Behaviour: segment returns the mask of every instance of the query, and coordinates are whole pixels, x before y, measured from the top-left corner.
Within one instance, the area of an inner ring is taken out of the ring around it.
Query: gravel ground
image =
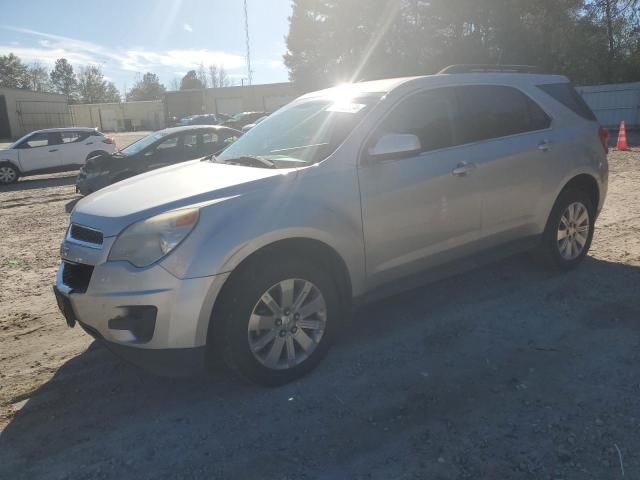
[[[575,271],[563,274],[549,272],[520,256],[371,305],[357,313],[350,329],[314,374],[294,384],[271,390],[242,384],[222,369],[213,376],[176,379],[155,378],[120,361],[78,329],[67,329],[50,290],[58,261],[57,251],[69,218],[64,208],[74,201],[73,175],[26,179],[0,193],[0,478],[84,478],[465,479],[603,479],[640,478],[640,204],[640,152],[612,152],[609,196],[597,228],[590,257]]]

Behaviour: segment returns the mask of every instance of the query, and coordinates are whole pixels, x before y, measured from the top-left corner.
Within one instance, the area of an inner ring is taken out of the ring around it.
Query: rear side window
[[[585,119],[592,121],[596,121],[596,117],[584,100],[573,87],[570,83],[556,83],[554,84],[538,85],[539,88],[578,115]]]
[[[216,133],[210,132],[205,132],[207,133],[203,133],[203,144],[216,143],[218,143],[218,136]]]
[[[457,93],[460,115],[456,122],[462,137],[458,143],[470,143],[548,128],[551,123],[550,117],[532,100],[522,92],[512,87],[487,85],[476,85],[472,86],[457,87]]]

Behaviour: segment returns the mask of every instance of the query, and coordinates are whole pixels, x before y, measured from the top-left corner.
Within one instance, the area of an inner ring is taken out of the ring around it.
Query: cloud
[[[188,32],[190,33],[193,32],[193,29],[190,24],[186,23],[183,24],[183,29]]]
[[[8,26],[2,28],[33,36],[38,38],[38,47],[20,47],[0,44],[0,55],[12,52],[26,61],[32,61],[36,60],[52,66],[57,58],[66,57],[73,64],[97,64],[126,71],[137,72],[152,71],[159,68],[164,68],[185,71],[197,68],[202,62],[205,66],[210,64],[223,65],[228,70],[242,68],[246,65],[244,56],[220,51],[213,51],[205,49],[174,49],[163,51],[153,51],[142,48],[127,49],[109,48],[99,44],[48,33],[27,29]]]

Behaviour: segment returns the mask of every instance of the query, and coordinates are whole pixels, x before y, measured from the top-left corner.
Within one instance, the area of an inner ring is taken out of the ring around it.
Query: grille
[[[77,240],[88,243],[99,245],[103,244],[103,236],[102,232],[84,227],[80,226],[72,223],[70,235],[72,239]]]
[[[94,267],[89,265],[64,262],[62,276],[63,282],[67,287],[71,288],[74,293],[85,293],[88,287],[93,271]]]

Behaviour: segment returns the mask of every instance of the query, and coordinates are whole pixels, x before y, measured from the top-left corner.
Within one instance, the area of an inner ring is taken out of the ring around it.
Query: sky
[[[200,63],[223,65],[229,76],[239,83],[247,77],[243,0],[114,0],[107,2],[69,0],[62,2],[47,0],[29,0],[27,9],[19,2],[9,2],[3,7],[0,22],[0,56],[13,52],[26,63],[39,62],[51,68],[57,58],[66,57],[76,69],[80,65],[92,64],[101,66],[104,74],[120,90],[129,89],[147,70],[157,74],[168,89],[175,78],[181,78],[188,70],[197,69]],[[286,52],[285,37],[288,32],[288,17],[291,12],[291,0],[248,0],[251,60],[254,84],[288,81],[288,75],[281,56]]]

